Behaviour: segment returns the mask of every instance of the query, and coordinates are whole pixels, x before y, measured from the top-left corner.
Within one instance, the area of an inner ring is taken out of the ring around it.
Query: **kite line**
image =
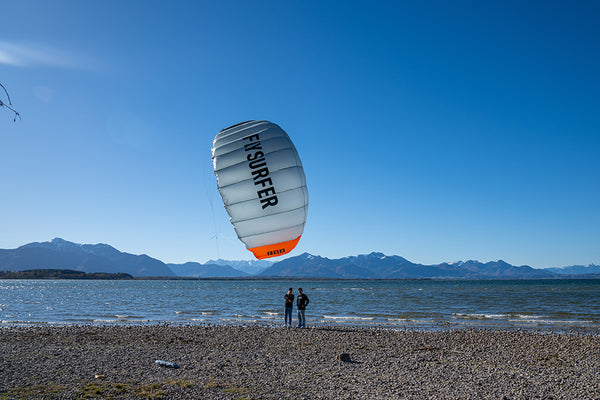
[[[11,102],[9,94],[5,87],[0,83],[0,87],[4,90],[8,103],[8,104],[4,102],[0,99],[0,107],[5,107],[12,111],[15,115],[12,122],[16,122],[17,116],[20,120],[21,118],[20,113],[16,111],[12,106],[12,102]]]

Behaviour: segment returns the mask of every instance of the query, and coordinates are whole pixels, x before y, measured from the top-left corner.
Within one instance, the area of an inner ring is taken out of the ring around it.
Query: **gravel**
[[[112,326],[14,327],[0,328],[0,399],[123,399],[152,398],[175,399],[524,399],[600,399],[600,336],[593,333],[540,333],[525,331],[461,330],[435,332],[319,327],[303,329],[250,326],[219,326],[138,325],[134,326]],[[175,363],[179,368],[158,365],[156,359]]]

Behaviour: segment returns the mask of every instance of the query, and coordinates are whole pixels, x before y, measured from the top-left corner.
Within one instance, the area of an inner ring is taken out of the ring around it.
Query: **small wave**
[[[527,320],[539,320],[545,318],[549,318],[546,316],[535,315],[519,314],[515,314],[517,315],[512,315],[512,317],[516,317],[517,318]]]
[[[387,318],[387,321],[392,322],[409,322],[413,321],[413,320],[405,318]]]
[[[525,323],[543,325],[579,325],[594,324],[590,321],[572,320],[562,320],[542,319],[538,316],[527,318],[523,317],[519,317],[519,319],[509,319],[508,322],[519,323]]]
[[[368,321],[376,319],[372,317],[368,317],[348,316],[332,316],[324,315],[323,318],[325,319],[344,320],[363,320]]]
[[[227,323],[227,322],[232,323],[242,323],[240,322],[247,323],[257,323],[260,321],[256,319],[232,318],[224,318],[220,321]]]
[[[197,312],[196,311],[182,310],[177,310],[179,311],[174,311],[174,314],[178,315],[187,314],[197,314]],[[203,313],[202,315],[204,315]]]
[[[506,314],[495,314],[473,313],[453,313],[452,315],[455,317],[463,319],[503,319],[508,317],[508,315]]]
[[[0,320],[1,325],[2,324],[11,325],[27,325],[40,324],[44,325],[49,324],[48,322],[44,321],[37,321],[17,320]]]
[[[277,319],[281,318],[281,315],[276,313],[270,313],[259,316],[262,319]]]

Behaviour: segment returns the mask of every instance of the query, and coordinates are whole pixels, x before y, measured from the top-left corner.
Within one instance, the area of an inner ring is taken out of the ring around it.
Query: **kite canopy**
[[[287,133],[276,124],[266,121],[247,121],[222,130],[213,140],[212,157],[218,188],[231,221],[239,238],[258,259],[279,256],[290,252],[297,244],[303,232],[306,219],[308,203],[308,194],[304,172],[297,152]]]

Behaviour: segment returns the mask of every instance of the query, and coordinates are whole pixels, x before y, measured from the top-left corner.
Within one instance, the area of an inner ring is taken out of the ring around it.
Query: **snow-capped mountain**
[[[233,260],[235,261],[219,259],[217,260],[210,260],[203,265],[212,265],[229,266],[235,269],[246,273],[251,275],[255,275],[261,272],[275,263],[273,261],[263,260]]]
[[[567,266],[559,268],[547,268],[546,270],[557,274],[566,275],[572,275],[595,274],[600,274],[600,265],[590,264],[586,265],[579,265]]]
[[[305,253],[296,257],[292,257],[276,263],[258,275],[262,276],[291,277],[309,277],[359,279],[419,279],[423,278],[482,279],[495,279],[549,278],[556,275],[550,272],[525,266],[513,266],[501,260],[485,263],[474,261],[461,262],[452,264],[444,263],[437,265],[425,265],[413,263],[400,256],[387,256],[381,253],[374,252],[367,255],[362,255],[333,259],[316,256]]]

